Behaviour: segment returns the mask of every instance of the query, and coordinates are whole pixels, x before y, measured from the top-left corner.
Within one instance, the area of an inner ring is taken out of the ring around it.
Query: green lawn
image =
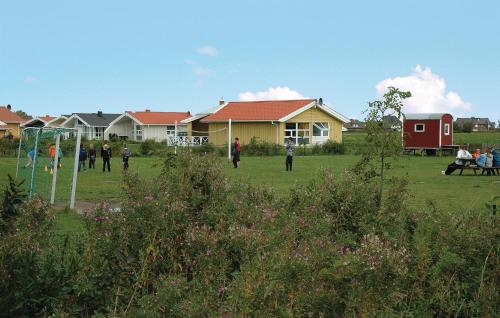
[[[442,209],[483,208],[485,202],[495,195],[500,195],[500,177],[473,176],[471,171],[465,171],[464,176],[460,176],[456,173],[450,177],[440,174],[453,159],[449,157],[433,157],[405,156],[398,160],[388,172],[388,176],[399,176],[408,175],[410,182],[410,190],[413,196],[411,202],[414,207],[424,207],[427,200],[434,200]],[[338,173],[354,165],[360,157],[353,155],[340,155],[336,156],[307,156],[294,158],[294,171],[290,173],[284,172],[284,157],[242,157],[241,167],[235,170],[226,159],[220,159],[227,163],[226,170],[229,176],[240,179],[255,185],[262,185],[274,187],[282,195],[286,195],[288,189],[295,183],[306,183],[319,173],[322,168],[328,168]],[[103,199],[119,198],[121,191],[122,177],[119,161],[115,160],[112,164],[112,173],[103,173],[101,169],[83,171],[78,174],[78,183],[77,200],[96,202]],[[131,170],[136,171],[144,177],[149,178],[160,174],[162,158],[143,158],[130,158]],[[0,186],[6,185],[7,173],[15,173],[15,158],[0,158]],[[58,200],[66,199],[70,189],[69,180],[61,178],[64,182],[58,183]],[[39,173],[50,182],[49,173],[40,168]],[[98,166],[102,161],[98,160]]]
[[[473,145],[492,144],[500,145],[500,132],[477,132],[473,133],[454,133],[454,144],[469,144]],[[343,141],[346,147],[349,152],[349,146],[361,145],[365,143],[366,133],[362,132],[343,132]]]

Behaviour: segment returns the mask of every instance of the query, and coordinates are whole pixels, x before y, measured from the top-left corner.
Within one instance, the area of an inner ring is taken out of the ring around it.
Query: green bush
[[[254,155],[261,156],[265,156],[284,155],[284,147],[280,145],[274,143],[270,143],[265,141],[259,141],[256,137],[252,137],[250,143],[241,146],[241,154],[250,156]]]
[[[190,151],[179,151],[177,155],[166,152],[164,169],[156,179],[143,179],[135,174],[124,174],[124,191],[121,213],[111,212],[106,202],[85,213],[86,231],[83,238],[56,244],[53,238],[53,217],[46,203],[37,198],[19,205],[12,232],[0,237],[0,312],[7,317],[29,316],[190,317],[278,317],[285,316],[308,317],[376,317],[398,316],[421,317],[493,317],[500,311],[498,300],[499,226],[497,217],[486,211],[448,212],[437,210],[431,202],[426,209],[415,211],[407,208],[408,179],[390,179],[383,207],[377,207],[377,180],[360,168],[337,176],[326,170],[305,186],[297,185],[282,199],[273,190],[227,178],[220,160],[209,154],[202,156]]]

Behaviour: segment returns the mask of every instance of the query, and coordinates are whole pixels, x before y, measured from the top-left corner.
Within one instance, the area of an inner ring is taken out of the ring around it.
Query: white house
[[[107,114],[99,111],[96,113],[74,113],[62,123],[60,127],[69,128],[76,128],[82,131],[82,137],[90,140],[94,139],[98,139],[102,140],[104,137],[104,131],[107,129],[111,122],[121,115],[119,114]]]
[[[134,112],[128,111],[114,119],[104,133],[107,140],[113,135],[116,135],[119,139],[138,141],[150,139],[157,141],[161,141],[170,140],[172,136],[183,137],[187,136],[187,125],[180,122],[192,115],[188,112],[157,112],[147,109],[144,111]]]

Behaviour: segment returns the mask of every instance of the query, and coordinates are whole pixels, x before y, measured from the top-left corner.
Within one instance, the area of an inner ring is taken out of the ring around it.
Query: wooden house
[[[403,128],[403,137],[404,147],[407,149],[439,149],[453,146],[453,117],[451,114],[443,113],[422,113],[420,114],[405,114]]]
[[[184,121],[188,126],[188,136],[194,136],[206,130],[208,137],[208,142],[218,146],[227,144],[229,131],[231,129],[231,139],[238,137],[241,144],[249,144],[253,138],[257,140],[280,144],[284,144],[290,136],[297,145],[307,145],[320,144],[329,140],[342,143],[342,125],[350,121],[349,119],[324,104],[321,99],[302,99],[300,100],[282,100],[221,102],[217,108],[210,112],[194,116]],[[195,130],[193,127],[203,127]]]
[[[111,135],[115,135],[119,138],[125,140],[141,141],[149,139],[157,141],[167,141],[175,136],[180,137],[187,137],[187,124],[182,123],[181,121],[192,116],[189,112],[158,112],[147,109],[144,111],[134,112],[128,111],[118,117],[109,124],[104,133],[105,139],[109,139]]]

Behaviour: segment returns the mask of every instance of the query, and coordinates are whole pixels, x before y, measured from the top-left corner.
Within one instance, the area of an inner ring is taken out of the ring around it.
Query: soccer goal
[[[37,194],[50,201],[51,204],[60,203],[65,204],[71,208],[74,208],[75,202],[78,168],[79,150],[81,142],[81,132],[76,129],[43,127],[45,128],[26,128],[21,133],[19,144],[16,172],[16,179],[20,180],[24,180],[23,187],[28,193],[30,197]]]

